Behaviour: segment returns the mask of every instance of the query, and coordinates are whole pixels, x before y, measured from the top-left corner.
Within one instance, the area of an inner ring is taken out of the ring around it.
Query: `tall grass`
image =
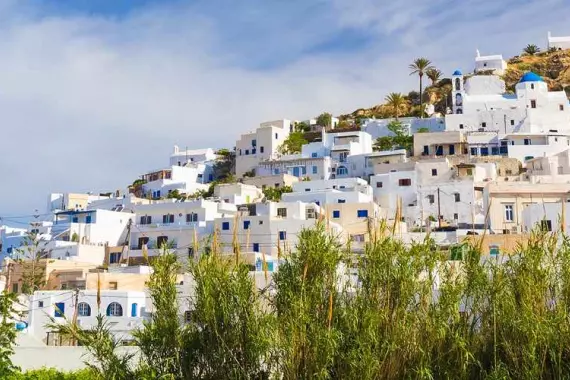
[[[529,241],[510,254],[483,260],[479,243],[466,247],[462,261],[450,262],[430,239],[407,247],[386,229],[373,230],[363,253],[357,253],[339,243],[322,224],[301,232],[298,246],[287,254],[274,276],[272,288],[257,291],[247,267],[238,261],[221,259],[214,238],[212,253],[187,268],[193,279],[192,318],[187,324],[174,315],[177,307],[173,274],[179,269],[174,256],[166,251],[163,258],[154,261],[155,271],[149,286],[156,308],[151,320],[136,336],[143,356],[138,371],[139,378],[206,379],[559,379],[570,378],[570,241],[562,235],[534,232]],[[103,355],[96,358],[103,362],[108,359]]]

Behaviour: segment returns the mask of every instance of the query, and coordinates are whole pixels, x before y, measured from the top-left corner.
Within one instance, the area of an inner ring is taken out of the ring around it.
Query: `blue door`
[[[294,167],[293,170],[293,176],[299,177],[300,171],[299,172],[299,167]]]

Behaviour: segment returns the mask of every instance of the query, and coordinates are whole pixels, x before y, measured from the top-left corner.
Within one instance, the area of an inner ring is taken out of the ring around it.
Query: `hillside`
[[[570,99],[570,49],[565,51],[543,52],[532,55],[515,56],[507,60],[508,67],[503,77],[505,81],[507,90],[514,92],[514,87],[524,73],[528,71],[532,71],[543,77],[548,84],[550,90],[555,91],[565,90]],[[450,93],[451,89],[451,80],[447,78],[442,79],[433,85],[428,78],[424,77],[425,92],[423,96],[424,102],[434,104],[436,112],[443,114],[451,103]],[[379,118],[393,117],[393,110],[388,105],[381,103],[368,108],[360,108],[348,114],[338,116],[342,120],[351,120],[358,124],[359,119],[372,117]],[[400,116],[419,116],[419,93],[415,89],[404,95],[408,103],[402,107]],[[484,75],[489,73],[480,73],[477,75]]]

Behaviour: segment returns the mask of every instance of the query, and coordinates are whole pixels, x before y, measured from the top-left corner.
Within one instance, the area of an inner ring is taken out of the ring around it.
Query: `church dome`
[[[455,73],[454,71],[453,76],[461,76],[462,74],[463,73],[459,70],[455,70]]]
[[[543,80],[540,76],[533,72],[526,72],[521,78],[519,82],[519,83],[528,82],[543,82]]]

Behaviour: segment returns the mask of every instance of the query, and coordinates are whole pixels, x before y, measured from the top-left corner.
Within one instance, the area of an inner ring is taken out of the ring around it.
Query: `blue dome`
[[[519,82],[519,83],[528,82],[543,82],[543,80],[540,76],[533,72],[526,72],[521,78]]]
[[[453,76],[461,76],[462,74],[463,73],[459,70],[455,70],[455,73],[454,71]]]

